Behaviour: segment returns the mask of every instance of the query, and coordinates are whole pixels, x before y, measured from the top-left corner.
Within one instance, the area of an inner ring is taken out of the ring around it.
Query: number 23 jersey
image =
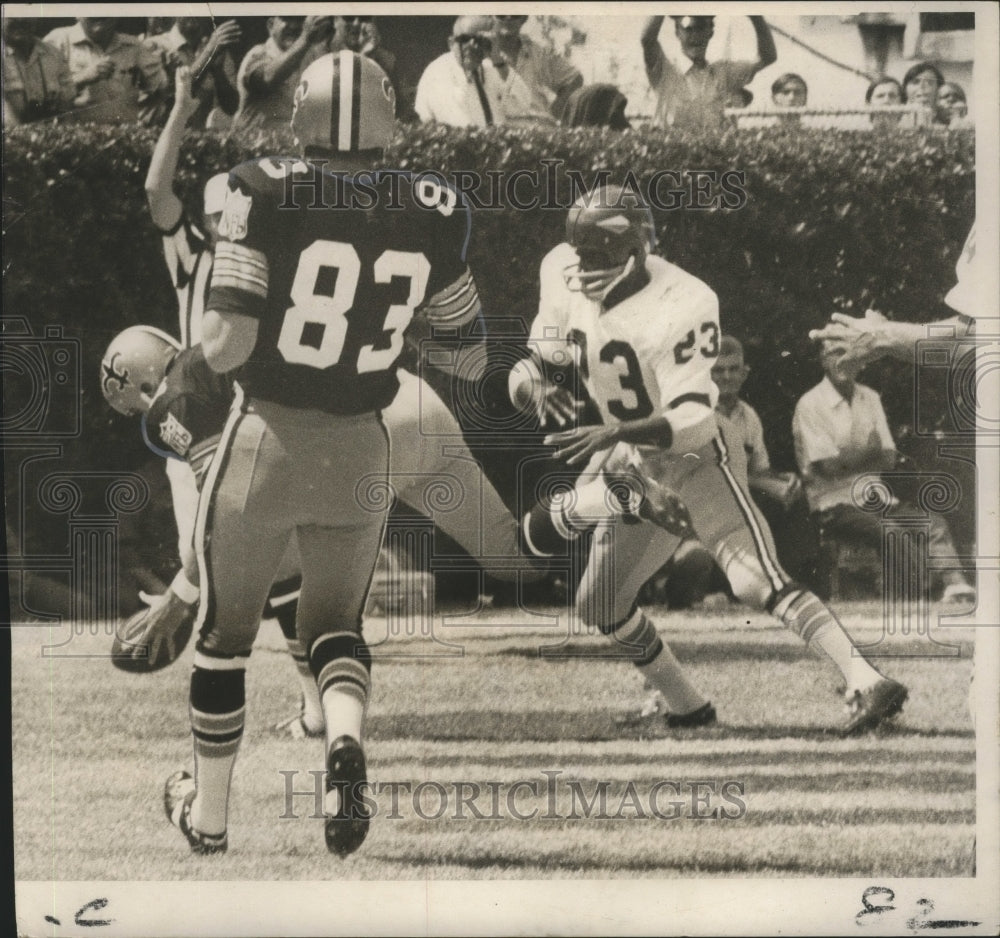
[[[327,173],[319,166],[298,159],[267,159],[240,165],[232,171],[216,249],[209,309],[253,317],[259,322],[255,348],[236,376],[247,397],[339,414],[358,414],[383,409],[399,389],[395,369],[404,347],[404,334],[414,318],[424,318],[435,326],[460,327],[478,317],[481,303],[465,258],[469,219],[455,193],[432,182],[414,185],[407,174],[382,172],[352,178]]]
[[[578,259],[571,245],[563,243],[552,250],[543,261],[540,272],[540,309],[532,327],[532,343],[542,356],[550,361],[555,350],[569,343],[576,346],[574,353],[579,371],[605,422],[641,419],[670,412],[674,430],[705,423],[705,443],[715,434],[713,412],[719,393],[711,377],[711,366],[718,355],[720,334],[717,296],[705,283],[658,256],[648,256],[646,263],[650,278],[645,287],[608,309],[567,287],[562,272]]]

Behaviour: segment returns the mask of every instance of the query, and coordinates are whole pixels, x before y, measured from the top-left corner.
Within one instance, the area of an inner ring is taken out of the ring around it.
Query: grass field
[[[708,731],[623,730],[615,720],[642,700],[641,679],[631,664],[588,655],[608,647],[602,638],[574,637],[560,648],[572,657],[540,658],[539,648],[567,638],[552,621],[489,610],[437,630],[463,650],[460,657],[398,657],[375,660],[366,749],[379,812],[363,848],[344,862],[327,854],[311,795],[299,796],[286,808],[286,778],[305,791],[322,765],[322,744],[276,737],[269,728],[297,706],[296,676],[277,629],[265,624],[249,667],[247,733],[236,765],[227,856],[196,858],[164,818],[160,793],[167,774],[191,760],[186,698],[190,656],[155,676],[121,674],[99,657],[42,657],[41,648],[65,640],[66,631],[28,625],[13,628],[13,745],[16,879],[23,880],[259,880],[679,877],[712,875],[969,876],[975,820],[975,749],[967,704],[972,632],[956,630],[947,637],[961,646],[960,658],[886,658],[883,669],[910,686],[911,698],[896,725],[877,735],[845,742],[827,732],[843,719],[834,670],[767,618],[733,608],[713,613],[654,613],[661,631],[718,708],[720,723]],[[846,626],[861,641],[877,638],[881,620],[877,606],[856,604],[840,609]],[[105,635],[76,637],[61,652],[98,655],[111,641]],[[411,637],[390,646],[406,653],[440,651]],[[369,641],[385,634],[385,620],[368,621]],[[607,810],[584,806],[599,792],[603,781]],[[401,785],[426,784],[418,805]],[[745,805],[720,797],[725,781]],[[737,817],[693,818],[719,808]],[[649,794],[661,782],[654,805],[663,817],[652,816]]]

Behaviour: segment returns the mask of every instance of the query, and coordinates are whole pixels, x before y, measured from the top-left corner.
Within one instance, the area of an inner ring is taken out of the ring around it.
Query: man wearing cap
[[[648,79],[658,98],[653,123],[658,126],[710,127],[722,124],[724,107],[745,106],[744,88],[760,70],[777,61],[777,52],[770,29],[762,16],[750,16],[756,34],[758,55],[755,61],[718,60],[710,63],[706,61],[706,50],[714,31],[714,16],[673,16],[676,33],[683,53],[692,63],[683,73],[666,58],[658,39],[664,16],[654,16],[647,20],[641,35],[641,40]]]
[[[484,127],[522,118],[543,119],[550,117],[544,109],[535,110],[531,104],[532,96],[524,81],[509,63],[496,64],[493,58],[493,19],[489,16],[459,16],[454,23],[448,51],[430,63],[423,73],[417,86],[415,109],[421,121],[435,121],[457,127]]]

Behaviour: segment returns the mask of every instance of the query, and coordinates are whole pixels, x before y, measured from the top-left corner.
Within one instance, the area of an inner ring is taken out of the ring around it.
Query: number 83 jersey
[[[714,409],[719,393],[711,377],[711,367],[719,351],[720,334],[717,296],[705,283],[658,256],[649,256],[645,262],[651,280],[641,289],[608,309],[567,286],[562,272],[578,260],[572,245],[562,244],[553,249],[543,261],[540,273],[540,309],[532,327],[532,345],[544,359],[558,363],[557,351],[570,342],[580,375],[606,422],[636,420],[669,413],[674,431],[703,425],[706,444],[715,434]]]
[[[248,398],[257,398],[295,407],[348,415],[380,410],[389,404],[399,389],[395,369],[403,349],[405,332],[416,317],[437,326],[457,329],[479,316],[480,304],[474,281],[465,261],[470,216],[455,192],[426,177],[414,181],[404,172],[370,172],[352,177],[326,172],[318,165],[296,159],[265,159],[232,169],[216,247],[209,307],[217,312],[242,314],[259,320],[255,348],[236,376]]]

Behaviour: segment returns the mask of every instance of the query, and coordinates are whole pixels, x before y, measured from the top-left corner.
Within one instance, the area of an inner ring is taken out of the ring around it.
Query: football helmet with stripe
[[[655,227],[650,209],[633,192],[614,185],[598,187],[579,197],[569,210],[566,225],[566,240],[577,252],[579,262],[564,269],[565,282],[571,291],[584,293],[590,299],[601,301],[635,268],[644,265],[646,256],[656,246]]]
[[[103,395],[112,408],[123,415],[131,416],[147,412],[174,356],[182,349],[180,343],[170,335],[156,328],[144,325],[136,325],[126,329],[113,339],[104,355],[101,365],[101,386]]]
[[[294,96],[294,108],[291,125],[301,151],[306,155],[308,149],[339,152],[353,152],[385,149],[392,138],[395,118],[395,92],[388,77],[379,65],[367,57],[347,50],[343,50],[320,57],[304,70]]]

